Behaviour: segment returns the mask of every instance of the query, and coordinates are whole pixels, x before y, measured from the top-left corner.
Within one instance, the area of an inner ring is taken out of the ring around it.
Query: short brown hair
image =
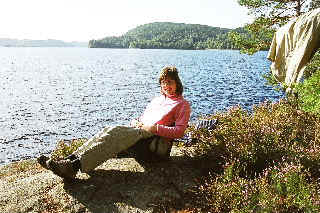
[[[176,83],[176,94],[178,95],[182,95],[183,91],[183,86],[181,81],[179,77],[177,68],[173,66],[169,66],[164,68],[163,68],[161,72],[160,71],[159,82],[160,85],[162,81],[168,79],[168,78],[175,81]]]

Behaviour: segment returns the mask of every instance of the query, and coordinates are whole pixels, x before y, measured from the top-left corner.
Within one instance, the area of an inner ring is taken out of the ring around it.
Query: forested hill
[[[227,34],[233,30],[229,29],[196,24],[172,23],[170,22],[156,22],[139,26],[118,37],[114,36],[105,38],[98,40],[89,40],[89,48],[131,48],[154,49],[235,49]],[[241,28],[235,30],[241,32]]]

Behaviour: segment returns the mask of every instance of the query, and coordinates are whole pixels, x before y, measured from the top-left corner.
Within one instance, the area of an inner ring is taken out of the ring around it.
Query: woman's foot
[[[74,180],[78,171],[73,169],[72,162],[69,160],[61,160],[57,161],[53,160],[48,160],[46,164],[48,165],[48,169],[52,171],[55,174],[67,180]]]
[[[57,161],[49,158],[49,157],[42,155],[38,158],[37,157],[37,161],[42,167],[51,171],[55,174],[67,180],[74,180],[77,173],[77,172],[74,168],[73,170],[72,162],[69,160],[59,160]]]
[[[48,164],[47,166],[47,162],[50,158],[44,155],[41,155],[41,156],[37,158],[37,161],[43,168],[48,169],[49,169]]]

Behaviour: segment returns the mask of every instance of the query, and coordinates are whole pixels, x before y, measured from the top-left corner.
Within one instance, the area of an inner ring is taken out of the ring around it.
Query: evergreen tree
[[[320,0],[312,0],[310,5],[311,9],[313,9],[320,8]]]
[[[280,27],[287,23],[290,20],[301,15],[302,14],[316,8],[320,8],[320,0],[313,0],[309,1],[305,0],[238,0],[239,5],[249,8],[249,13],[255,17],[253,23],[246,25],[244,29],[247,31],[247,34],[240,32],[232,32],[228,34],[233,43],[244,53],[252,54],[260,50],[266,49],[270,46],[274,32]],[[320,77],[320,59],[319,61],[320,50],[318,50],[306,68],[304,76],[304,81],[293,86],[295,95],[288,94],[289,100],[293,97],[294,103],[298,103],[296,106],[303,110],[320,114],[320,99],[319,101],[320,93],[319,87]],[[267,80],[269,84],[272,84],[277,89],[281,88],[285,90],[285,87],[278,83],[270,72],[264,76]]]
[[[245,25],[245,29],[246,33],[231,32],[229,36],[233,43],[243,52],[248,54],[252,54],[260,50],[264,50],[268,49],[271,43],[274,32],[280,27],[289,21],[289,20],[302,14],[310,9],[310,2],[303,0],[238,0],[238,3],[242,6],[249,8],[249,15],[253,15],[254,19],[253,23]],[[314,0],[315,2],[319,0]]]

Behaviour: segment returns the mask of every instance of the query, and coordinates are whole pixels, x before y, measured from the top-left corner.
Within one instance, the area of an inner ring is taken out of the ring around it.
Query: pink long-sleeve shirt
[[[142,122],[147,125],[152,125],[157,124],[157,131],[154,133],[157,135],[173,139],[182,137],[186,128],[187,128],[190,116],[191,110],[189,102],[182,97],[184,96],[173,97],[169,97],[162,95],[155,98],[149,103],[141,117],[138,119]]]

